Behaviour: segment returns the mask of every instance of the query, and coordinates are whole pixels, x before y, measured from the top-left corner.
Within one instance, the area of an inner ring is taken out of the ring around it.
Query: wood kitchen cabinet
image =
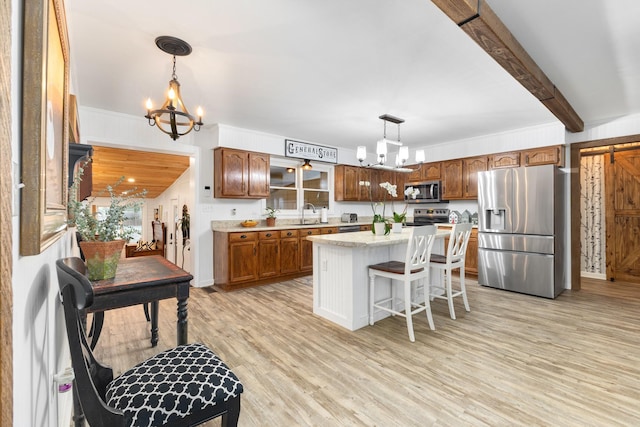
[[[371,169],[372,181],[373,188],[372,191],[372,197],[374,201],[379,201],[386,200],[387,202],[392,201],[404,201],[404,193],[405,173],[391,170],[381,169]],[[392,197],[384,188],[380,187],[380,183],[388,182],[397,186],[397,193],[396,197]]]
[[[463,166],[462,170],[463,176],[462,178],[463,182],[463,192],[462,199],[477,199],[478,193],[477,184],[478,180],[477,176],[478,172],[487,171],[487,156],[477,156],[479,157],[465,158],[463,160]]]
[[[478,272],[478,235],[477,228],[472,228],[471,235],[470,235],[465,258],[465,274],[472,274],[477,276]]]
[[[257,259],[257,233],[229,233],[228,239],[229,241],[228,257],[229,261],[229,283],[235,283],[255,280],[258,278]]]
[[[513,152],[508,152],[492,154],[488,156],[488,168],[491,169],[509,168],[518,167],[521,165],[521,154],[518,150]]]
[[[444,200],[448,200],[463,199],[463,164],[462,159],[455,159],[441,162],[441,176],[442,180],[441,197]]]
[[[223,147],[219,147],[214,150],[214,197],[219,198],[268,198],[270,189],[270,156],[267,154],[251,152]]]
[[[369,190],[372,183],[372,170],[368,168],[346,165],[336,165],[334,169],[334,197],[336,201],[370,201],[370,196]]]
[[[533,166],[549,164],[554,164],[560,167],[564,167],[564,146],[549,146],[547,147],[542,147],[521,151],[524,166]]]
[[[408,167],[415,170],[407,175],[406,178],[405,183],[415,183],[427,181],[437,180],[441,179],[441,162],[434,162],[430,163],[424,163],[421,165],[413,165]]]
[[[336,165],[334,169],[334,196],[336,201],[357,201],[360,199],[359,172],[360,167],[345,165]]]
[[[228,291],[246,287],[283,281],[309,274],[309,271],[302,272],[300,268],[301,258],[299,229],[280,230],[259,231],[251,232],[214,232],[214,287],[219,290]],[[307,256],[312,260],[312,246]]]
[[[313,269],[313,246],[312,242],[306,239],[307,236],[312,235],[317,235],[321,234],[321,228],[313,228],[309,229],[300,229],[300,271],[307,272],[311,272]]]
[[[299,240],[299,230],[282,230],[280,233],[280,273],[284,275],[294,273],[300,271],[300,265],[299,261],[300,257],[300,253],[299,249],[300,245]]]
[[[280,235],[280,231],[270,231],[266,232],[258,232],[258,277],[261,279],[278,276],[280,274],[281,266],[280,245],[281,247]]]

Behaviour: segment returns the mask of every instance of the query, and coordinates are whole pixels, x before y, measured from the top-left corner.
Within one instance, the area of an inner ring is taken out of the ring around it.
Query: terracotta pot
[[[275,226],[276,220],[276,218],[271,217],[267,217],[266,220],[267,226]]]
[[[116,240],[107,242],[93,241],[81,241],[79,244],[86,261],[88,272],[88,278],[91,280],[101,280],[115,277],[117,267],[125,241],[123,240]]]

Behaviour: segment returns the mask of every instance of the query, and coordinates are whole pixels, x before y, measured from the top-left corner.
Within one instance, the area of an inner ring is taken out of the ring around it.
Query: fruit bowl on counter
[[[241,221],[241,226],[246,227],[253,227],[257,225],[258,223],[257,221],[253,220],[246,220],[242,222]]]

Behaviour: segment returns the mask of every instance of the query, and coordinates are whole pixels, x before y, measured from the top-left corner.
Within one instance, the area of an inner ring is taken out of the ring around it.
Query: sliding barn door
[[[607,277],[611,280],[622,280],[640,283],[640,149],[635,150],[615,152],[612,160],[611,156],[606,156],[605,178],[605,185],[607,197],[606,235],[607,258],[606,263]]]

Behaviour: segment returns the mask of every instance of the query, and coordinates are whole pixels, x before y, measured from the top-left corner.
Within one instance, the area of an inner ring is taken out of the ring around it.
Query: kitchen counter
[[[368,266],[374,264],[391,260],[404,260],[411,229],[406,227],[401,233],[384,236],[377,236],[368,231],[341,234],[309,236],[305,237],[313,243],[313,313],[352,331],[368,325],[368,286],[369,282]],[[434,243],[433,252],[443,254],[444,237],[451,235],[448,229],[437,231],[437,239]],[[377,312],[376,321],[391,314],[385,312]],[[438,277],[430,277],[430,283],[438,283]]]
[[[307,236],[307,240],[317,243],[346,247],[380,247],[392,245],[396,245],[408,242],[410,233],[410,228],[404,228],[401,233],[391,233],[387,235],[378,236],[369,231],[364,231],[345,234],[347,233],[327,235]],[[448,230],[438,230],[436,236],[442,238],[451,234]]]
[[[240,232],[263,231],[284,230],[318,228],[324,228],[331,227],[371,225],[370,221],[365,222],[361,221],[354,223],[349,223],[337,222],[305,224],[287,223],[278,223],[274,226],[268,226],[263,222],[253,227],[242,227],[239,222],[233,222],[233,223],[218,221],[211,221],[211,230],[221,232]]]

